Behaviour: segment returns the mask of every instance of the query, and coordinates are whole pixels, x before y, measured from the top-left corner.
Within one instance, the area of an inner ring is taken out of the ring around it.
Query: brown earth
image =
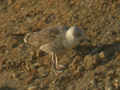
[[[0,72],[1,70],[0,77],[0,90],[120,90],[120,1],[118,0],[0,0]],[[64,64],[67,66],[63,73],[56,75],[53,70],[50,63],[50,58],[48,58],[48,55],[36,57],[34,52],[37,51],[25,44],[23,40],[25,35],[29,32],[34,32],[49,26],[51,26],[59,23],[70,26],[73,25],[77,25],[86,32],[86,34],[89,38],[90,42],[83,45],[77,47],[67,55],[61,58],[60,63]]]

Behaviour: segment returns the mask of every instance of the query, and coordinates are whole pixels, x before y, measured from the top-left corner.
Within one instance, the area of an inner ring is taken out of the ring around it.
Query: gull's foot
[[[53,67],[52,68],[54,73],[56,74],[54,75],[59,75],[64,72],[65,68],[65,66],[63,65],[59,65],[54,64],[52,65]]]
[[[66,67],[63,65],[56,65],[56,70],[59,71],[64,71]]]
[[[54,71],[57,75],[61,73],[65,70],[66,67],[63,65],[58,64],[58,58],[56,54],[54,53],[52,53],[52,63]]]
[[[63,65],[56,65],[55,68],[55,74],[58,75],[62,73],[62,71],[63,73],[66,67]]]

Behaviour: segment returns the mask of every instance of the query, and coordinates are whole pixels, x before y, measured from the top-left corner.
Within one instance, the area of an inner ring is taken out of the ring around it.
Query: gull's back
[[[67,26],[58,25],[54,25],[56,26],[49,27],[41,30],[37,32],[28,33],[25,37],[24,40],[26,43],[34,47],[38,48],[42,45],[49,43],[51,43],[56,40],[56,39],[62,37],[60,38],[64,37],[65,32],[69,29],[68,28]]]

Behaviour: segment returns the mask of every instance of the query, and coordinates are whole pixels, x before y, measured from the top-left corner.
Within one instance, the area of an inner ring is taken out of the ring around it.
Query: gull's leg
[[[51,63],[54,69],[55,69],[55,53],[53,51],[51,55],[52,62],[53,63]]]
[[[56,74],[61,73],[59,72],[63,72],[63,69],[66,68],[62,65],[59,65],[58,62],[58,57],[57,56],[53,51],[51,56],[52,62],[52,66]]]
[[[40,50],[39,48],[36,52],[36,56],[39,57]]]
[[[64,65],[58,64],[58,58],[56,54],[55,55],[55,66],[56,70],[61,71],[59,72],[64,71],[62,70],[66,67]]]

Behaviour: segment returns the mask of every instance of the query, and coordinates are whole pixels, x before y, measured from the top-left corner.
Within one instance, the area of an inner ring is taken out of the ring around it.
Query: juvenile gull
[[[39,52],[42,51],[46,52],[47,53],[51,56],[52,62],[55,67],[55,69],[56,71],[59,67],[59,69],[64,66],[58,64],[58,56],[62,56],[63,55],[68,51],[80,44],[80,42],[86,40],[86,37],[83,30],[80,29],[76,26],[72,26],[69,28],[65,26],[58,25],[51,27],[49,27],[47,28],[38,32],[29,33],[25,36],[24,41],[25,43],[29,44],[34,47],[38,49],[37,51],[37,55],[39,55]]]

